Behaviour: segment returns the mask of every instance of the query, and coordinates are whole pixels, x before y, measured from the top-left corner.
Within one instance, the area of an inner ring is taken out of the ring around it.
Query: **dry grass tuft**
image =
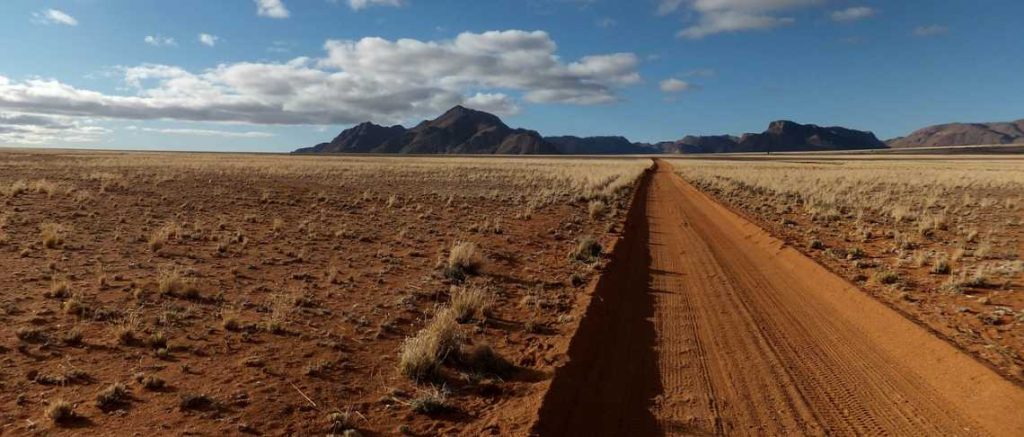
[[[56,249],[62,246],[65,242],[66,236],[68,231],[64,226],[56,223],[48,222],[40,225],[40,236],[43,246],[49,249]]]
[[[447,264],[446,275],[454,279],[464,279],[466,275],[476,274],[479,270],[483,263],[483,256],[480,254],[476,244],[472,242],[464,242],[460,241],[455,243],[450,251]]]
[[[192,280],[184,278],[178,269],[168,268],[161,271],[157,281],[158,289],[161,294],[190,299],[195,299],[200,297],[200,292]]]
[[[62,399],[58,399],[50,403],[45,410],[45,415],[54,423],[61,426],[69,424],[79,419],[80,417],[74,410],[75,406],[69,402]]]
[[[452,353],[457,351],[463,340],[455,314],[453,310],[445,307],[440,309],[428,324],[414,336],[406,339],[400,348],[399,367],[402,374],[414,380],[419,381],[436,378],[439,374],[442,362]]]
[[[450,300],[451,310],[455,312],[456,318],[461,324],[475,319],[482,320],[487,317],[491,302],[491,296],[483,289],[476,287],[452,287]]]
[[[599,242],[594,238],[590,236],[586,236],[579,239],[576,246],[570,254],[571,259],[587,263],[592,263],[597,261],[602,253],[603,249]]]
[[[129,399],[129,393],[127,387],[121,383],[114,383],[99,392],[96,397],[96,405],[100,410],[107,411],[112,411],[126,404]]]

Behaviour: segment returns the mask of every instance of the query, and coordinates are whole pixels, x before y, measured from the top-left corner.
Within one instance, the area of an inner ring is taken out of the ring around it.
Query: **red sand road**
[[[908,320],[704,195],[673,173],[669,164],[658,160],[655,171],[645,177],[629,219],[626,239],[616,246],[613,260],[598,285],[569,349],[570,361],[556,373],[533,429],[537,435],[943,435],[1024,435],[1024,390],[931,333]]]

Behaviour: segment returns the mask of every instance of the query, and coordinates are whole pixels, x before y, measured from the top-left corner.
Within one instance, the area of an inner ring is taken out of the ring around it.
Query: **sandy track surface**
[[[644,197],[631,212],[626,239],[616,246],[613,260],[602,278],[569,349],[570,360],[555,376],[533,429],[537,435],[795,435],[1024,435],[1024,390],[931,333],[908,320],[717,203],[674,175],[669,164],[659,160],[655,171],[647,176],[637,195]]]

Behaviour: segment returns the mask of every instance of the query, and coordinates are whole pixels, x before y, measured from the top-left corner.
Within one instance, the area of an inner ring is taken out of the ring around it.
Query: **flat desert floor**
[[[0,345],[0,434],[102,433],[316,435],[1023,435],[1024,263],[1019,258],[1024,230],[1024,159],[983,157],[792,155],[765,157],[640,158],[348,157],[5,150],[0,155]]]
[[[598,246],[615,240],[634,185],[650,160],[347,158],[242,155],[4,151],[0,157],[0,346],[0,433],[130,431],[134,433],[219,435],[243,433],[313,435],[357,429],[366,433],[455,434],[523,434],[532,422],[538,400],[578,321],[578,302],[603,261]]]

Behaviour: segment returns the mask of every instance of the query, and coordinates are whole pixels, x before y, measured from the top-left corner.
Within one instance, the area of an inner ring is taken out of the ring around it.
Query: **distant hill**
[[[387,128],[370,123],[364,123],[343,132],[330,143],[323,143],[312,147],[299,149],[293,153],[381,153],[416,154],[558,154],[556,147],[547,142],[535,131],[509,128],[495,115],[457,105],[434,120],[425,121],[411,129],[395,126]]]
[[[296,150],[295,153],[369,153],[386,142],[406,132],[405,128],[400,125],[389,127],[380,126],[369,122],[365,122],[352,128],[345,130],[329,143],[321,143],[315,146]]]
[[[773,121],[765,132],[758,134],[744,134],[739,140],[737,144],[738,151],[746,152],[787,151],[793,152],[871,149],[887,148],[872,132],[855,130],[839,127],[823,127],[811,124],[806,125],[785,120]]]
[[[886,144],[878,140],[872,132],[854,130],[841,127],[823,127],[811,124],[801,124],[790,121],[782,120],[771,122],[767,130],[761,133],[748,133],[738,137],[727,135],[701,136],[687,136],[679,141],[655,144],[666,153],[731,153],[819,151],[873,149],[885,148]]]
[[[940,147],[974,145],[1024,144],[1024,119],[1011,122],[983,123],[953,123],[930,126],[916,131],[905,137],[894,138],[888,141],[888,145],[893,148]]]
[[[608,154],[647,154],[662,153],[659,149],[651,145],[630,142],[627,138],[619,136],[606,136],[586,137],[566,136],[544,137],[544,140],[554,145],[561,154],[593,155]]]
[[[663,148],[667,153],[726,153],[736,151],[738,144],[739,138],[734,136],[726,135],[700,136],[695,136],[689,135],[680,140],[674,142],[669,145],[666,144]]]

